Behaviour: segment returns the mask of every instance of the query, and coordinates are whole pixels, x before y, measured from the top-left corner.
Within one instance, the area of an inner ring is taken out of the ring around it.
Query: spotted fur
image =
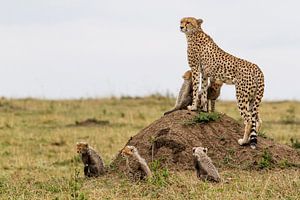
[[[244,121],[245,126],[244,137],[238,140],[238,142],[241,146],[250,142],[251,148],[256,148],[257,142],[257,132],[261,124],[261,120],[259,116],[259,105],[263,96],[264,90],[264,75],[257,65],[229,54],[218,47],[216,43],[202,30],[201,25],[203,20],[190,17],[181,19],[180,30],[185,33],[187,40],[188,47],[187,52],[189,65],[192,70],[193,94],[193,100],[192,105],[187,108],[190,110],[196,110],[199,100],[198,94],[200,75],[201,73],[201,108],[205,111],[207,111],[207,98],[208,78],[212,79],[219,83],[234,84],[236,89],[236,95],[238,107],[241,115]]]
[[[177,98],[175,105],[173,109],[164,113],[164,115],[169,114],[177,110],[186,109],[188,108],[186,107],[192,104],[192,93],[193,95],[192,88],[192,74],[191,70],[189,70],[184,73],[182,77],[184,80]],[[209,87],[208,86],[207,97],[208,99],[207,104],[208,108],[210,107],[212,112],[216,111],[215,110],[215,102],[218,97],[219,97],[222,84],[223,83],[217,83],[213,81],[211,81]],[[201,94],[199,94],[199,95],[201,99]]]

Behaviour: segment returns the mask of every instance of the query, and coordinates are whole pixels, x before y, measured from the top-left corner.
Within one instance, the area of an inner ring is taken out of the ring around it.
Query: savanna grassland
[[[66,100],[51,101],[47,100],[23,99],[18,100],[0,99],[0,199],[138,199],[267,199],[300,199],[300,168],[284,166],[280,169],[271,169],[267,167],[259,171],[232,170],[220,171],[221,176],[227,180],[217,184],[199,181],[193,171],[178,172],[162,171],[157,171],[155,179],[137,183],[132,183],[121,174],[111,174],[95,179],[85,179],[83,175],[82,164],[76,152],[75,144],[79,141],[86,141],[100,153],[107,166],[118,152],[126,143],[129,138],[161,116],[163,112],[171,108],[174,103],[174,99],[155,95],[150,97],[140,98],[125,98]],[[300,102],[292,101],[283,101],[281,102],[263,102],[261,109],[261,115],[264,122],[261,134],[271,138],[280,143],[287,144],[296,148],[300,148]],[[223,112],[240,121],[239,113],[234,102],[225,102],[219,101],[216,105],[218,111]],[[110,123],[98,126],[74,126],[75,121],[81,121],[93,117]]]

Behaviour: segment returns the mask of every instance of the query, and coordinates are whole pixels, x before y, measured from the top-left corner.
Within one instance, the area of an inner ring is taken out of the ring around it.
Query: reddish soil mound
[[[258,137],[258,144],[257,149],[253,150],[248,146],[240,146],[236,141],[243,136],[244,127],[240,125],[237,121],[223,114],[217,121],[191,125],[185,122],[193,119],[198,113],[181,110],[165,116],[157,120],[142,130],[136,135],[130,139],[126,145],[134,145],[138,150],[141,156],[145,158],[148,163],[151,163],[153,154],[153,160],[160,160],[161,164],[171,170],[189,170],[194,169],[193,165],[192,148],[198,146],[208,147],[208,154],[218,168],[226,169],[227,168],[252,169],[256,169],[278,167],[299,166],[300,162],[300,152],[286,145],[278,144],[268,138]],[[119,154],[112,164],[121,171],[125,170],[125,161]]]

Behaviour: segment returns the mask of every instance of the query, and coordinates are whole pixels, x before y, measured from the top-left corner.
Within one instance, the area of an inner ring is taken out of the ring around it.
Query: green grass
[[[300,149],[300,141],[298,141],[298,139],[291,138],[290,140],[291,142],[292,147],[296,149]]]
[[[168,184],[169,172],[167,168],[162,168],[160,164],[160,160],[155,160],[149,163],[151,172],[153,173],[153,177],[152,177],[148,180],[149,182],[150,183],[159,187],[164,187]]]
[[[272,156],[268,150],[264,150],[264,152],[262,156],[261,161],[259,163],[259,167],[262,169],[267,169],[272,167]]]
[[[148,125],[162,116],[164,112],[172,107],[176,100],[158,95],[154,95],[146,98],[125,98],[65,100],[58,101],[27,99],[13,100],[0,98],[0,199],[143,199],[264,199],[300,199],[299,191],[300,185],[299,169],[289,168],[289,161],[282,162],[282,169],[270,169],[259,171],[234,170],[220,171],[223,181],[218,184],[198,181],[194,171],[172,172],[159,166],[159,161],[154,161],[151,166],[155,174],[154,179],[148,181],[133,183],[126,179],[123,174],[109,175],[95,179],[85,179],[83,173],[83,166],[76,152],[75,145],[77,141],[86,141],[100,153],[106,165],[110,163],[116,154],[126,143],[129,138]],[[263,135],[278,142],[296,147],[300,140],[300,131],[298,122],[300,118],[300,102],[264,102],[260,110],[263,121],[262,130]],[[216,102],[216,108],[218,112],[223,112],[241,122],[235,102]],[[72,126],[77,121],[81,121],[92,118],[110,122],[97,126],[80,127]],[[269,161],[267,154],[262,157],[261,166],[267,166]],[[232,157],[228,156],[223,161],[230,163]]]
[[[215,121],[219,119],[220,118],[220,114],[216,112],[209,113],[205,112],[201,112],[190,121],[184,122],[184,124],[188,125],[192,125],[198,123],[207,123],[211,121]]]

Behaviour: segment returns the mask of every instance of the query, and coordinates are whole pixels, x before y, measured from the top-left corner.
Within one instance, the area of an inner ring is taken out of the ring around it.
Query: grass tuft
[[[264,131],[260,131],[256,133],[258,134],[257,135],[263,138],[267,138],[266,132]]]
[[[167,168],[163,167],[161,167],[160,160],[155,160],[150,163],[150,170],[152,171],[153,175],[153,177],[149,179],[149,182],[154,185],[158,187],[164,187],[168,184],[169,172]]]
[[[205,112],[201,112],[191,120],[185,122],[184,124],[187,125],[193,125],[199,123],[207,123],[212,121],[216,121],[220,118],[220,114],[216,112],[210,112],[212,113]]]
[[[290,140],[293,148],[298,149],[300,149],[300,141],[298,141],[298,139],[291,138]]]
[[[75,169],[74,172],[73,176],[69,182],[70,193],[71,199],[78,200],[87,200],[86,195],[82,192],[80,191],[83,185],[83,178],[82,180],[79,176],[79,172],[80,173],[78,169]]]
[[[264,150],[264,152],[260,161],[259,164],[260,169],[267,169],[271,168],[272,164],[272,156],[268,150]]]

